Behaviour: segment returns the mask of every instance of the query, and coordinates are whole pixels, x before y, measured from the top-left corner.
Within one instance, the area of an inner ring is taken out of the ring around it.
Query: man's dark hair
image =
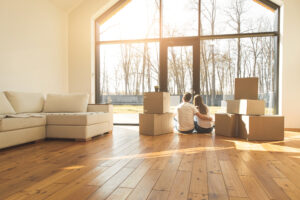
[[[191,100],[192,96],[192,94],[188,92],[186,92],[183,97],[183,98],[185,102],[189,102]]]

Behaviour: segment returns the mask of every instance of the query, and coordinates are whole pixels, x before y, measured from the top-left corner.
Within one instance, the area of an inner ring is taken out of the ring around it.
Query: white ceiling
[[[284,5],[283,4],[283,0],[270,0],[280,6]]]
[[[83,1],[84,0],[48,0],[51,2],[56,6],[61,9],[68,13]],[[275,3],[276,3],[281,6],[283,4],[283,0],[270,0],[273,1]]]
[[[84,0],[48,0],[51,2],[57,7],[63,10],[68,13],[83,1]]]

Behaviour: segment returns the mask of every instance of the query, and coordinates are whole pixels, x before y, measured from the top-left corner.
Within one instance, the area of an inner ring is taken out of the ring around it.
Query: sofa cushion
[[[94,112],[87,112],[83,113],[47,113],[47,125],[66,125],[79,126],[83,126],[100,123],[104,122],[109,121],[109,117],[108,113]]]
[[[43,108],[44,102],[44,95],[40,93],[32,93],[20,92],[6,91],[5,93],[7,97],[10,102],[16,113],[30,113],[28,112],[36,113],[41,112]]]
[[[0,92],[0,115],[9,114],[15,114],[15,111],[10,103],[7,98],[5,94],[3,93],[5,92]]]
[[[46,118],[45,116],[35,117],[15,117],[7,116],[9,117],[5,118],[0,121],[0,132],[7,131],[22,129],[27,128],[42,126],[45,126],[46,122]]]
[[[63,113],[86,112],[88,103],[89,95],[85,94],[48,94],[45,102],[44,109],[43,111],[49,113]]]

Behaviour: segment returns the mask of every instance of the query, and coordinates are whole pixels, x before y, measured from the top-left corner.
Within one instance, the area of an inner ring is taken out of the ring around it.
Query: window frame
[[[159,38],[132,39],[128,40],[121,40],[101,41],[99,34],[100,24],[106,21],[111,16],[118,11],[128,4],[132,0],[120,0],[95,20],[95,91],[96,103],[99,103],[101,98],[99,93],[101,85],[100,84],[100,45],[113,44],[136,43],[155,42],[159,42],[160,46],[159,71],[159,84],[162,91],[167,91],[168,80],[166,78],[168,75],[166,59],[166,50],[168,46],[180,46],[191,45],[196,53],[201,50],[197,47],[195,48],[197,42],[200,46],[200,42],[204,40],[225,39],[248,38],[255,37],[269,37],[271,36],[276,38],[275,47],[275,73],[276,91],[274,113],[278,113],[279,89],[279,63],[280,29],[280,6],[274,3],[269,0],[255,0],[259,3],[270,7],[275,10],[276,14],[275,30],[276,31],[233,34],[201,35],[200,25],[201,23],[201,0],[199,0],[198,7],[198,36],[176,37],[163,37],[163,0],[159,0]],[[196,92],[200,92],[200,77],[193,80],[193,85]],[[197,65],[199,65],[199,71],[201,67],[199,62],[193,58]],[[194,71],[196,66],[193,66]],[[194,58],[196,55],[194,52]],[[200,57],[200,52],[198,56]]]

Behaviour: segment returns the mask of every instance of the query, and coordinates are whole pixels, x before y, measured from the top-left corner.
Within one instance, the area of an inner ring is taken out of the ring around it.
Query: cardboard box
[[[264,115],[265,111],[265,102],[262,100],[249,100],[243,99],[241,100],[228,100],[227,103],[227,113],[235,114],[250,115]]]
[[[240,119],[239,120],[239,137],[249,140],[260,140],[267,141],[280,140],[284,140],[284,117],[282,116],[252,116],[242,115]]]
[[[174,114],[172,113],[165,113],[163,114],[139,114],[139,130],[140,134],[147,135],[152,135],[150,136],[165,134],[169,133],[173,133],[173,122]]]
[[[221,113],[216,113],[215,116],[215,134],[218,135],[229,137],[237,137],[238,120],[236,119],[240,116],[235,114]]]
[[[148,92],[144,93],[144,113],[149,114],[160,114],[170,112],[170,94],[167,92]]]
[[[258,98],[258,78],[256,77],[252,77],[254,78],[236,78],[235,81],[235,98],[236,100],[243,99],[250,99],[257,100]]]

